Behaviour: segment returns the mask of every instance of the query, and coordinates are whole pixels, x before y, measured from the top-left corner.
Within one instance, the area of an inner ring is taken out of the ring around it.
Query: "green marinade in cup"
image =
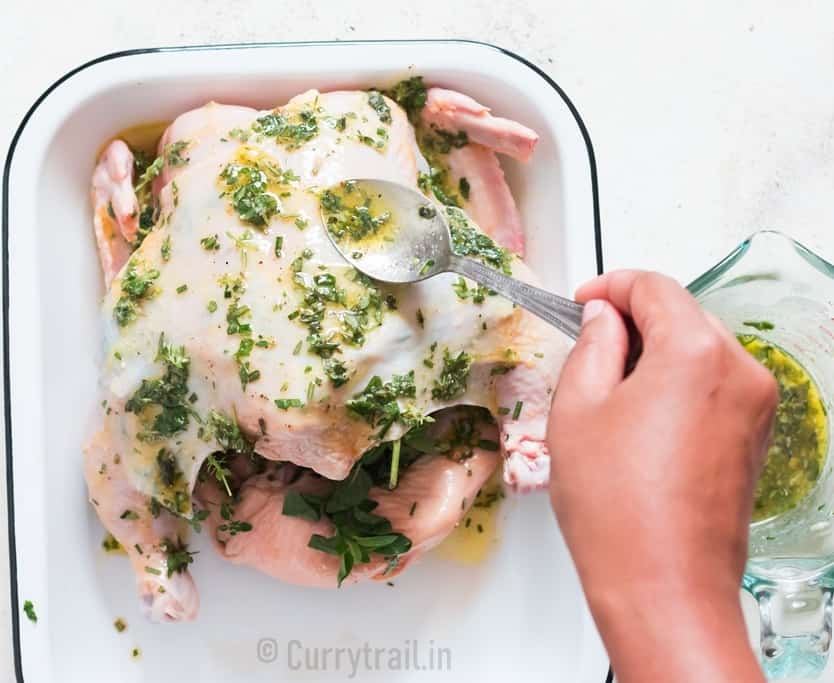
[[[780,397],[775,419],[773,436],[764,467],[756,486],[753,521],[764,520],[791,510],[812,490],[822,470],[826,457],[828,441],[828,429],[825,409],[817,386],[807,371],[786,351],[756,335],[744,334],[737,337],[745,349],[773,373],[778,383]]]

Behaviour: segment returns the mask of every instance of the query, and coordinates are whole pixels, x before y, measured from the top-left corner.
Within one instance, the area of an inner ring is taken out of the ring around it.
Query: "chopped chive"
[[[518,420],[521,414],[523,406],[523,401],[517,401],[514,407],[512,417],[513,420]]]
[[[179,294],[184,293],[188,288],[187,284],[183,284],[176,288],[176,292]]]
[[[435,261],[432,259],[428,259],[421,267],[419,273],[420,277],[424,275],[435,265]]]
[[[158,576],[162,574],[160,570],[153,567],[147,566],[145,566],[145,572]]]
[[[296,398],[292,399],[275,399],[275,404],[279,409],[286,410],[290,408],[299,408],[304,406],[301,400]]]
[[[414,501],[410,507],[409,516],[413,517],[417,507],[418,502]]]
[[[275,245],[274,250],[275,256],[280,258],[282,255],[283,240],[283,236],[279,235],[275,237]]]
[[[213,313],[217,311],[218,305],[216,301],[212,300],[208,302],[207,306],[207,310],[211,313]]]
[[[300,352],[302,348],[303,342],[300,340],[295,346],[293,350],[293,355],[299,355]]]

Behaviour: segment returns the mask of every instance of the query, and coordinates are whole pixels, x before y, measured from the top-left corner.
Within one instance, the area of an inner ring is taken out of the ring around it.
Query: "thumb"
[[[625,362],[628,349],[628,336],[626,327],[620,314],[611,304],[603,300],[598,299],[587,302],[584,307],[581,333],[562,370],[555,399],[582,400],[596,401],[606,397],[623,379]]]

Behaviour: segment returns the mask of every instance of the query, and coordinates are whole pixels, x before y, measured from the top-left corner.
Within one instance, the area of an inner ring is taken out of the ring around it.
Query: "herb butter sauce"
[[[790,511],[812,490],[823,468],[827,452],[828,434],[826,414],[818,388],[806,370],[787,352],[756,335],[742,334],[737,336],[743,347],[773,373],[778,383],[780,398],[776,413],[773,436],[764,467],[756,486],[753,521],[759,521]]]

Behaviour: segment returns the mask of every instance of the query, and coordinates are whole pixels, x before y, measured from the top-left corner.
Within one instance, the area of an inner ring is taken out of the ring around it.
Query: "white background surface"
[[[0,148],[4,152],[21,117],[40,93],[67,70],[101,54],[123,49],[162,45],[324,39],[461,37],[493,42],[523,54],[549,72],[573,99],[590,130],[598,161],[606,267],[656,268],[688,282],[748,234],[761,227],[782,228],[832,260],[834,251],[834,5],[827,2],[784,3],[773,0],[692,3],[643,0],[629,2],[543,0],[470,2],[344,0],[340,2],[293,0],[214,2],[145,0],[141,3],[95,0],[31,3],[0,0],[0,84]],[[6,548],[5,499],[0,502],[0,674],[11,681]]]

